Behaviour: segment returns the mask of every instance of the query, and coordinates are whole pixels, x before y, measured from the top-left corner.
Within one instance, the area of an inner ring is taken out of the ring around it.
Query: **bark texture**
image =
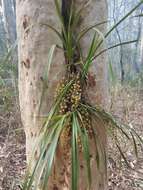
[[[46,92],[43,100],[42,109],[39,116],[39,106],[43,87],[45,88],[43,81],[43,75],[46,68],[49,48],[54,44],[60,44],[59,40],[55,34],[49,29],[47,27],[38,25],[38,23],[47,23],[60,30],[60,24],[56,12],[53,0],[17,0],[17,29],[19,46],[18,44],[19,60],[19,95],[22,121],[24,126],[26,137],[26,145],[27,161],[29,162],[32,149],[40,127],[41,127],[43,120],[41,116],[46,115],[52,106],[54,93],[56,86],[59,81],[65,74],[64,59],[63,51],[56,49],[56,50],[48,81],[46,81],[48,88],[44,90]],[[107,97],[106,84],[107,79],[105,62],[106,62],[105,56],[101,56],[100,59],[96,60],[94,65],[92,66],[89,77],[88,94],[88,101],[94,106],[96,103],[105,105]],[[63,152],[59,145],[54,166],[54,171],[50,179],[50,182],[47,189],[52,190],[69,190],[71,182],[70,179],[70,165],[71,165],[69,157],[62,157]],[[80,27],[76,30],[79,30],[90,24],[94,24],[104,20],[106,20],[107,12],[106,0],[92,0],[83,12]],[[95,148],[91,139],[92,172],[93,178],[93,182],[91,190],[106,190],[106,179],[105,172],[106,168],[103,163],[100,166],[98,171],[95,159],[96,155],[94,153]],[[86,185],[87,177],[84,168],[84,161],[80,157],[81,163],[80,171],[82,176],[79,185],[79,190],[86,190]],[[102,148],[106,148],[106,139],[105,130],[100,126],[96,125],[97,131],[101,140]],[[92,35],[92,32],[85,37],[81,43],[81,47],[86,55]],[[85,0],[76,0],[77,8],[88,1]],[[105,27],[99,28],[104,32]],[[35,161],[37,157],[35,154]]]
[[[106,55],[104,54],[95,60],[93,64],[90,69],[89,80],[89,88],[87,89],[89,97],[90,100],[93,105],[98,104],[105,106],[106,106],[108,101],[107,80],[107,64]],[[84,29],[88,26],[90,26],[94,25],[98,23],[102,23],[103,21],[107,21],[107,11],[108,9],[106,0],[92,0],[85,9],[82,13],[81,23],[79,28],[78,30]],[[83,38],[81,42],[81,46],[83,51],[83,55],[86,55],[91,44],[91,41],[93,37],[94,33],[94,29],[93,29]],[[88,2],[87,0],[76,0],[77,6],[78,7],[80,7]],[[103,33],[105,33],[106,29],[106,24],[104,24],[97,28]],[[101,48],[104,48],[102,46],[99,50],[99,52]]]
[[[107,85],[107,62],[106,55],[104,54],[96,59],[93,63],[93,65],[91,66],[88,78],[88,85],[86,91],[87,100],[92,106],[99,105],[103,107],[103,108],[107,108],[109,99]],[[80,30],[87,27],[88,26],[97,24],[107,20],[107,15],[108,9],[106,0],[92,0],[85,9],[86,10],[82,12],[82,16],[80,26],[78,30]],[[104,158],[102,163],[100,163],[98,170],[97,167],[96,162],[93,161],[96,160],[96,156],[94,151],[96,147],[95,147],[93,143],[93,139],[91,139],[91,150],[92,160],[91,164],[93,180],[91,189],[94,190],[104,190],[107,188],[106,185],[107,181],[106,170],[106,158]],[[93,121],[94,128],[96,129],[97,136],[99,137],[98,141],[100,144],[101,151],[106,151],[106,147],[107,143],[106,138],[106,132],[103,126]],[[89,47],[94,34],[94,30],[92,30],[82,39],[81,44],[80,44],[83,51],[83,55],[87,55]],[[77,9],[88,2],[85,0],[76,0],[77,6],[76,5]],[[98,28],[101,32],[105,33],[106,29],[106,24],[99,26]],[[82,180],[81,178],[80,190],[81,188],[81,190],[85,189],[85,185]],[[83,178],[87,179],[86,178],[84,170],[83,171]],[[99,48],[99,53],[101,49],[105,44]]]
[[[64,62],[64,58],[63,54],[60,50],[56,49],[52,66],[50,72],[49,81],[43,81],[44,75],[47,68],[48,54],[50,49],[53,44],[58,44],[58,40],[56,35],[48,28],[44,26],[40,26],[40,23],[47,23],[59,29],[59,21],[57,17],[53,0],[40,0],[42,1],[34,0],[29,1],[25,0],[17,0],[17,25],[18,39],[19,71],[19,95],[22,121],[25,129],[26,137],[26,143],[27,159],[29,160],[30,153],[32,149],[33,139],[35,139],[42,124],[43,120],[43,116],[46,116],[52,105],[53,101],[54,92],[58,82],[63,76],[64,72],[63,73],[64,68],[63,66]],[[42,94],[43,88],[45,89],[45,95],[43,101],[41,111],[39,116],[39,107]],[[48,88],[46,90],[45,82]]]

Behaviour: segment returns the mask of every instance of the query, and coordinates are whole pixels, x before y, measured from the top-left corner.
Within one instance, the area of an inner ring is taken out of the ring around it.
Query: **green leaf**
[[[78,154],[78,134],[76,122],[76,115],[77,114],[73,113],[72,124],[72,190],[78,190],[78,177],[79,169]]]
[[[135,137],[133,133],[131,132],[130,131],[133,141],[135,154],[136,156],[137,159],[138,157],[138,150]]]
[[[131,167],[127,159],[126,158],[126,157],[123,152],[121,148],[117,143],[116,141],[116,145],[123,159],[128,167],[131,168]]]
[[[47,87],[48,80],[50,69],[52,63],[53,57],[55,51],[56,45],[53,45],[50,49],[48,56],[48,61],[46,67],[48,68],[45,69],[45,73],[43,75],[43,87],[40,101],[39,108],[39,114],[41,109],[42,104],[43,96],[44,98],[45,91]]]
[[[82,78],[86,76],[89,70],[89,68],[92,62],[91,59],[93,57],[96,45],[96,33],[95,33],[92,40],[91,45],[89,49],[89,51],[85,62],[83,67],[82,74]]]
[[[88,0],[85,4],[84,2],[82,6],[81,4],[81,8],[80,6],[79,10],[76,11],[76,9],[73,5],[73,10],[74,8],[73,13],[73,18],[72,23],[73,21],[71,28],[72,26],[72,30],[73,32],[75,28],[76,30],[77,25],[79,22],[82,12],[86,9],[89,4],[90,4],[91,0]],[[74,2],[73,0],[71,1]]]
[[[143,4],[143,0],[142,0],[134,7],[132,8],[134,9],[132,9],[122,18],[115,24],[113,25],[109,31],[105,34],[105,38],[107,38],[113,30],[117,27],[126,19],[138,8]],[[102,39],[98,46],[96,50],[97,51],[102,44],[103,42],[103,41]]]
[[[132,41],[128,41],[116,44],[112,46],[105,49],[104,49],[97,54],[92,58],[92,61],[104,53],[108,51],[117,47],[127,45],[133,43],[135,43],[139,40],[130,40]]]
[[[91,45],[89,49],[89,51],[86,58],[84,65],[82,74],[82,78],[86,76],[89,70],[89,69],[93,62],[95,54],[96,54],[96,50],[97,46],[99,43],[100,38],[102,38],[104,41],[104,36],[97,28],[93,28],[95,31],[95,33],[92,40]]]
[[[124,124],[124,127],[129,131],[133,133],[137,138],[142,145],[143,143],[143,139],[142,138],[136,131],[131,124],[128,125]]]
[[[121,131],[122,135],[123,133],[127,139],[130,140],[130,138],[126,131],[125,132],[125,127],[126,129],[128,128],[124,126],[126,125],[122,125],[118,123],[120,122],[117,122],[115,118],[109,113],[105,111],[106,110],[99,108],[101,107],[94,107],[87,105],[82,104],[83,107],[85,107],[94,114],[95,114],[95,118],[96,117],[101,121],[102,125],[106,126],[105,125],[104,121],[105,123],[105,121],[109,123],[110,122],[112,126],[116,128],[120,131]],[[107,129],[109,127],[108,123],[107,125]]]
[[[143,4],[143,0],[142,0],[134,7],[132,8],[134,9],[132,9],[122,18],[114,25],[112,26],[110,30],[106,33],[105,38],[119,25],[127,18],[138,8]]]
[[[63,32],[65,33],[64,19],[62,15],[60,4],[58,0],[54,0],[56,8],[57,13],[59,18],[62,25]]]
[[[46,171],[43,182],[42,189],[45,190],[47,189],[48,180],[50,175],[53,162],[57,146],[60,135],[62,130],[64,126],[65,117],[64,116],[60,123],[58,127],[54,138],[53,138],[50,146],[47,153],[47,157],[46,160],[47,162],[45,170]]]
[[[48,24],[44,23],[40,23],[40,25],[45,26],[49,28],[56,33],[59,38],[64,45],[65,45],[65,41],[63,37],[60,32],[59,32],[52,26]]]
[[[112,63],[113,62],[109,61],[109,76],[113,86],[115,86],[116,82],[116,77],[115,73],[113,69]]]
[[[42,164],[40,163],[43,163],[43,157],[45,153],[47,145],[50,143],[51,139],[53,136],[57,127],[57,124],[54,128],[54,125],[53,128],[50,134],[49,133],[47,137],[47,141],[45,145],[46,146],[44,146],[39,158],[36,163],[32,171],[32,174],[30,171],[31,165],[34,159],[34,154],[37,148],[38,145],[39,147],[39,143],[34,149],[33,154],[28,168],[29,168],[26,173],[25,181],[23,185],[23,190],[30,190],[32,186],[34,181],[34,176],[35,178],[38,169]],[[43,141],[43,136],[42,139],[40,137],[40,141]],[[30,180],[29,178],[30,172],[31,173]],[[38,180],[37,184],[39,182]],[[41,143],[43,142],[38,142]]]
[[[90,30],[95,29],[98,30],[99,33],[101,34],[101,32],[99,32],[99,30],[97,28],[97,26],[99,26],[103,24],[105,24],[109,21],[103,21],[103,22],[95,24],[96,25],[92,25],[89,27],[84,28],[83,30],[79,32],[79,34],[77,38],[77,43],[79,43],[79,42]],[[102,35],[103,37],[103,34]]]
[[[37,190],[39,184],[41,184],[41,177],[42,177],[44,182],[43,185],[44,187],[45,183],[47,183],[49,175],[50,175],[52,165],[54,156],[55,154],[57,144],[61,131],[64,126],[64,122],[66,118],[66,115],[63,116],[57,120],[50,130],[47,127],[47,131],[42,134],[42,138],[40,138],[40,143],[39,141],[38,147],[40,144],[40,156],[36,163],[34,168],[30,177],[30,180],[29,177],[30,172],[28,169],[27,174],[25,180],[25,182],[23,186],[23,190],[30,190],[33,185]],[[32,162],[34,158],[34,153],[31,160],[31,162]],[[39,176],[36,178],[36,182],[34,183],[35,176]],[[35,150],[32,152],[36,152],[35,151],[37,147],[35,147]],[[43,173],[46,171],[46,174]],[[30,168],[30,165],[29,166]]]
[[[87,173],[88,179],[88,189],[92,188],[91,187],[92,179],[91,173],[90,158],[90,151],[89,138],[88,133],[83,123],[82,118],[79,112],[78,113],[79,119],[81,120],[82,130],[81,128],[78,121],[78,118],[75,118],[75,122],[77,127],[79,131],[81,141],[83,150],[84,158],[86,162]]]
[[[59,105],[64,96],[73,83],[73,80],[71,80],[71,81],[67,83],[57,98],[50,111],[44,125],[44,128],[49,125],[50,122],[56,112],[57,112],[58,108]]]
[[[143,17],[143,14],[138,14],[140,15],[136,15],[133,17]]]
[[[51,47],[48,55],[48,59],[47,70],[46,69],[44,76],[44,78],[47,82],[49,74],[51,65],[52,64],[53,56],[55,51],[56,45],[52,45],[52,47]]]

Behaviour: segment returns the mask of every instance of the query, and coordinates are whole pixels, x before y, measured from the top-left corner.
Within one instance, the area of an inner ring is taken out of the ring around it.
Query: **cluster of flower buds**
[[[81,126],[85,127],[86,131],[87,129],[88,134],[92,136],[93,131],[92,126],[92,122],[90,113],[87,111],[89,110],[83,109],[79,112],[81,113],[82,121],[82,125]]]
[[[56,99],[59,96],[64,89],[65,87],[68,83],[68,82],[72,80],[74,81],[73,83],[67,91],[62,100],[59,107],[59,112],[60,114],[64,114],[68,112],[74,111],[79,106],[81,99],[81,93],[82,93],[80,80],[79,76],[77,76],[71,75],[69,81],[68,80],[62,79],[62,80],[59,84],[56,91]]]
[[[78,108],[79,105],[81,101],[81,91],[82,93],[80,81],[78,78],[73,85],[71,89],[71,105],[72,103],[71,107],[71,111],[77,108]]]
[[[72,73],[68,79],[62,79],[62,80],[59,84],[56,91],[56,98],[58,98],[64,89],[68,82],[73,80],[73,82],[69,88],[66,92],[61,101],[59,107],[59,114],[64,115],[64,114],[72,112],[77,109],[80,113],[81,115],[82,121],[80,124],[81,128],[85,127],[85,128],[87,131],[89,136],[92,135],[93,131],[92,128],[92,124],[91,117],[88,111],[89,110],[83,109],[81,108],[80,103],[82,103],[82,92],[81,83],[79,75],[74,76]],[[67,153],[70,149],[69,145],[70,145],[72,130],[72,125],[71,120],[64,128],[61,134],[60,139],[60,143],[65,153]],[[79,150],[82,151],[82,146],[81,139],[79,136],[78,140]]]

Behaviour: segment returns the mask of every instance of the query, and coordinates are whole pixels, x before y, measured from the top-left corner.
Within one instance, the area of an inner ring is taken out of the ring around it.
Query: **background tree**
[[[11,85],[11,83],[15,90],[17,85],[16,83],[17,75],[17,53],[15,49],[16,49],[16,37],[17,39],[16,32],[16,25],[15,0],[7,0],[5,1],[1,0],[0,3],[0,60],[1,62],[0,67],[0,71],[1,77],[4,82],[5,85]]]
[[[114,49],[109,53],[109,57],[112,62],[113,69],[118,80],[123,81],[126,83],[130,81],[133,81],[137,75],[141,72],[141,56],[140,52],[141,42],[141,38],[140,33],[142,25],[141,23],[140,23],[142,19],[143,18],[136,16],[141,14],[142,12],[142,6],[140,6],[136,11],[125,20],[122,24],[117,27],[115,31],[114,30],[107,40],[107,44],[110,45],[114,44],[118,41],[122,42],[125,41],[133,39],[139,40],[135,43],[125,47],[126,46],[121,46]],[[130,7],[136,6],[134,5],[140,1],[136,0],[134,1],[132,0],[124,1],[120,0],[118,1],[110,0],[112,1],[108,1],[109,13],[109,18],[110,22],[109,23],[109,28],[114,22],[116,23],[124,15],[132,8]],[[133,56],[128,56],[131,55]]]
[[[2,12],[0,12],[0,32],[1,30],[0,37],[0,42],[1,40],[0,47],[0,53],[1,57],[2,57],[6,50],[5,43],[4,44],[5,35],[4,24],[2,16]]]
[[[16,21],[15,17],[16,19],[15,10],[15,0],[1,0],[2,4],[3,16],[4,21],[4,25],[6,36],[7,44],[7,48],[9,48],[15,43],[16,39]]]

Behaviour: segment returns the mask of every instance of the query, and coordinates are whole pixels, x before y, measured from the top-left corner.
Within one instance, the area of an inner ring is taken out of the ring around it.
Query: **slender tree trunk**
[[[60,24],[55,10],[54,1],[52,0],[29,0],[31,1],[23,0],[17,0],[17,22],[19,62],[19,95],[22,121],[24,126],[26,137],[26,149],[27,161],[29,162],[31,155],[33,143],[37,138],[38,132],[43,122],[43,116],[47,114],[51,107],[54,100],[55,89],[59,81],[65,75],[65,61],[63,52],[57,48],[55,54],[48,81],[44,81],[43,80],[43,76],[46,69],[48,52],[50,48],[53,44],[61,45],[58,38],[51,30],[46,27],[38,25],[38,23],[48,23],[60,31]],[[106,59],[104,55],[94,62],[96,63],[92,67],[89,76],[89,82],[87,91],[88,93],[88,100],[92,105],[99,104],[105,105],[107,98],[108,100],[106,86],[107,88],[106,65],[105,67]],[[70,171],[70,159],[62,157],[63,150],[59,146],[58,149],[54,164],[54,169],[50,179],[50,182],[47,189],[52,190],[52,189],[59,190],[69,190],[71,182],[70,179],[71,174]],[[76,29],[78,30],[90,24],[94,24],[104,20],[106,20],[107,12],[107,5],[105,0],[96,0],[91,2],[83,12],[80,27]],[[104,163],[101,163],[98,170],[95,160],[96,159],[94,143],[91,141],[92,173],[93,177],[92,190],[106,190],[106,156],[104,159]],[[84,168],[84,163],[82,158],[80,155],[81,165],[80,171],[81,177],[79,184],[79,190],[85,190],[87,178]],[[96,124],[97,133],[99,134],[101,149],[106,149],[106,133],[104,129]],[[85,54],[87,53],[92,35],[91,31],[80,44]],[[42,101],[42,108],[39,116],[39,106],[43,88],[45,89],[45,94]],[[83,4],[87,2],[86,0],[76,0],[76,7],[79,8],[83,2]],[[38,149],[35,155],[35,160],[37,159],[38,155]],[[102,33],[105,29],[105,27],[100,27]]]
[[[0,55],[3,56],[7,49],[7,47],[5,43],[6,38],[4,26],[3,17],[2,13],[0,13]]]
[[[138,20],[138,24],[137,22],[138,27],[137,40],[137,42],[135,44],[135,51],[133,61],[133,69],[135,73],[140,73],[140,69],[138,63],[139,62],[138,55],[139,48],[141,35],[141,30],[142,26],[141,22],[141,18],[139,16]]]
[[[2,0],[3,15],[4,17],[5,30],[7,39],[7,48],[8,48],[15,42],[16,38],[16,27],[15,16],[14,1],[10,0]]]
[[[121,79],[121,83],[125,82],[124,81],[125,75],[124,67],[123,56],[123,47],[121,44],[120,48],[120,52],[119,57],[120,55],[119,61],[120,61],[121,75],[120,73]],[[119,42],[120,43],[122,43],[122,41],[120,33],[118,29],[118,27],[115,28]],[[113,15],[114,25],[116,22],[115,14],[116,8],[116,4],[115,0],[114,1],[114,6]]]

